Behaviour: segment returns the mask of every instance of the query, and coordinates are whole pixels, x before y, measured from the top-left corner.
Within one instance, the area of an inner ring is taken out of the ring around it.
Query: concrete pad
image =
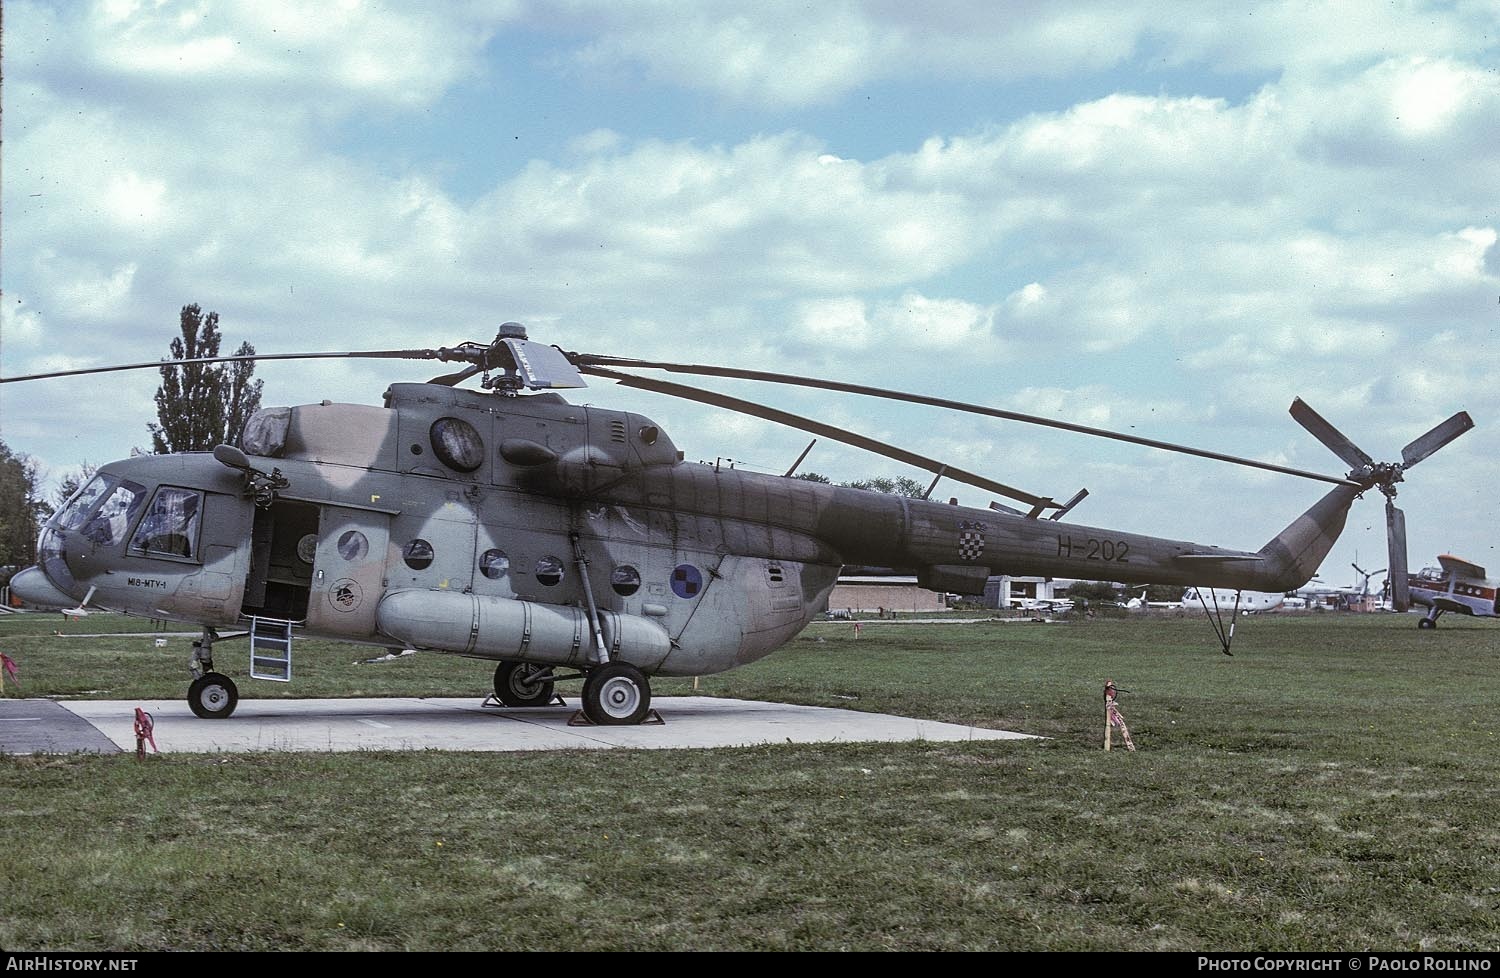
[[[117,753],[121,748],[89,722],[49,699],[0,699],[0,753],[20,754],[89,752],[96,753]],[[130,749],[135,749],[132,738]]]
[[[1012,732],[853,711],[708,697],[656,697],[652,703],[666,723],[627,727],[569,726],[577,705],[516,709],[486,707],[474,698],[261,699],[241,700],[233,716],[225,720],[203,720],[193,716],[185,701],[69,701],[58,704],[91,724],[121,749],[134,750],[134,708],[139,705],[154,717],[156,745],[163,752],[322,751],[407,750],[504,751],[624,748],[655,749],[715,747],[781,743],[1007,740],[1036,738]]]

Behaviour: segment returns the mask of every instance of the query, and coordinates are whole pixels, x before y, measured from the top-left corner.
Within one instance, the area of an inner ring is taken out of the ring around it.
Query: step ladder
[[[255,617],[251,616],[249,634],[251,655],[250,672],[251,678],[289,683],[292,678],[292,637],[293,621]]]

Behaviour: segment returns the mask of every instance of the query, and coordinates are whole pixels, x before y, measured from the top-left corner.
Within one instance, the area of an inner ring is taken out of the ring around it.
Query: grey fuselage
[[[931,589],[977,595],[990,575],[1011,574],[1284,591],[1310,579],[1340,531],[1357,488],[1337,487],[1256,553],[686,462],[666,434],[644,416],[568,403],[555,394],[509,397],[425,384],[396,384],[381,407],[328,403],[262,411],[244,442],[252,467],[284,476],[286,486],[254,503],[247,474],[204,454],[136,457],[103,466],[101,493],[125,485],[113,528],[102,527],[103,505],[64,507],[41,534],[42,570],[60,592],[99,607],[232,629],[251,616],[297,622],[308,635],[388,646],[409,646],[496,659],[591,667],[607,657],[628,660],[649,674],[696,675],[720,672],[757,659],[788,642],[822,609],[844,563],[907,569]],[[183,540],[160,544],[143,531],[147,518],[169,523],[175,513]]]

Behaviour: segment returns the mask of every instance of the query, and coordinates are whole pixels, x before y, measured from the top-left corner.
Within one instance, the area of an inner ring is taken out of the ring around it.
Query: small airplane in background
[[[1024,611],[1045,612],[1063,612],[1072,610],[1074,603],[1071,599],[1062,598],[1058,599],[1023,598],[1012,601],[1012,606]]]
[[[1178,609],[1182,607],[1182,601],[1151,601],[1147,599],[1148,585],[1137,585],[1127,589],[1127,593],[1132,590],[1140,592],[1118,603],[1119,607],[1133,611],[1141,611],[1151,609]]]
[[[1218,609],[1232,612],[1236,607],[1241,615],[1270,610],[1282,606],[1286,595],[1280,592],[1238,591],[1232,589],[1191,587],[1184,592],[1182,604],[1204,606],[1211,610]]]
[[[1412,603],[1425,606],[1430,610],[1418,622],[1418,628],[1428,629],[1437,628],[1437,619],[1445,612],[1484,617],[1500,617],[1500,610],[1497,606],[1497,594],[1500,590],[1500,581],[1487,578],[1485,568],[1451,555],[1439,555],[1439,567],[1429,567],[1409,576],[1408,581]]]

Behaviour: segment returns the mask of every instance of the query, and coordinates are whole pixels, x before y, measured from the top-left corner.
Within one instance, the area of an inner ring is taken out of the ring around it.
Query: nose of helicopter
[[[18,597],[27,605],[49,610],[64,609],[69,608],[76,604],[76,600],[58,589],[38,566],[31,566],[15,574],[9,583],[12,594]]]

